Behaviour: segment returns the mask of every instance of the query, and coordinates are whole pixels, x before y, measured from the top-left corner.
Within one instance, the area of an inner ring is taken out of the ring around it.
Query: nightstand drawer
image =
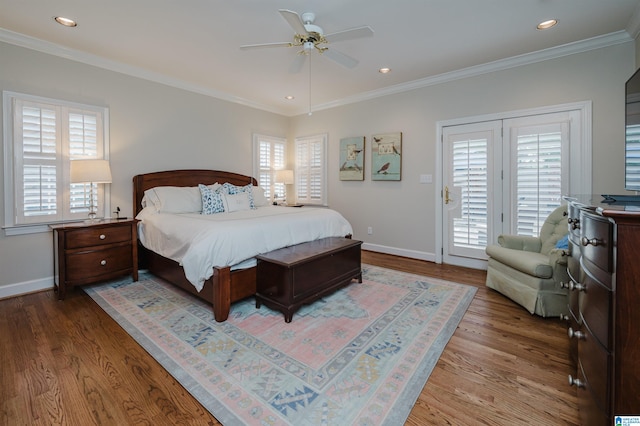
[[[84,281],[88,282],[96,278],[122,271],[130,270],[133,268],[132,259],[132,248],[130,243],[125,244],[95,251],[82,251],[66,254],[66,268],[67,280],[72,281]]]
[[[60,300],[64,299],[68,288],[88,284],[92,284],[130,274],[134,281],[138,280],[137,241],[137,219],[105,219],[95,222],[81,222],[49,225],[53,231],[54,249],[54,284]]]
[[[123,242],[132,241],[131,225],[125,224],[121,226],[100,227],[79,229],[65,233],[65,245],[66,249],[71,249]]]

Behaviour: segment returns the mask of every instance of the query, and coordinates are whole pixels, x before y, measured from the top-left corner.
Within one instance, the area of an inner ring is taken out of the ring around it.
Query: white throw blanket
[[[138,232],[141,243],[147,248],[163,256],[179,263],[184,269],[186,278],[200,291],[205,281],[212,276],[214,267],[234,266],[234,268],[254,266],[256,255],[280,248],[327,237],[345,236],[354,232],[348,221],[336,211],[326,208],[266,206],[258,209],[208,215],[194,213],[184,214],[173,214],[151,213],[145,209],[136,217],[141,220],[138,225]]]

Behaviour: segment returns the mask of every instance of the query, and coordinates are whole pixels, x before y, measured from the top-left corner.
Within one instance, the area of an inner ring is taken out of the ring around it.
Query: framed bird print
[[[340,180],[347,181],[360,181],[364,180],[364,160],[365,136],[359,137],[344,138],[340,140],[340,165],[339,174]]]
[[[371,172],[372,180],[401,181],[401,175],[402,139],[402,133],[379,134],[372,137]]]

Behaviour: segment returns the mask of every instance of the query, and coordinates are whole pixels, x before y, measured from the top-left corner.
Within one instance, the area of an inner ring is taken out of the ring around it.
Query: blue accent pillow
[[[225,212],[224,206],[224,202],[223,195],[219,190],[213,190],[207,186],[199,183],[198,188],[200,189],[202,201],[202,214],[208,215]]]
[[[249,203],[251,209],[256,209],[253,194],[253,186],[251,183],[247,185],[243,186],[238,186],[225,182],[222,186],[223,191],[227,194],[234,195],[239,193],[244,192],[248,193]]]
[[[567,234],[556,243],[556,248],[561,249],[568,249],[568,234]]]

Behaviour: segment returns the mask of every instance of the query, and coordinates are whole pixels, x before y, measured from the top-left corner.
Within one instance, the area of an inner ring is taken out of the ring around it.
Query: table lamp
[[[285,185],[285,194],[282,201],[286,204],[286,185],[294,184],[294,174],[293,170],[277,170],[275,177],[275,183],[281,183]]]
[[[108,160],[93,159],[89,160],[72,160],[70,167],[71,183],[90,183],[89,204],[89,221],[96,221],[96,209],[94,193],[94,184],[107,183],[111,183],[112,179],[109,162]]]

